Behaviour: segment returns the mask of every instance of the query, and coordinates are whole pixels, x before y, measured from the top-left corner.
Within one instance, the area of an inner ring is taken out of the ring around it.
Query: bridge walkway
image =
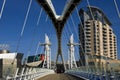
[[[81,78],[80,78],[70,75],[62,73],[63,74],[51,74],[43,77],[37,80],[85,80]]]

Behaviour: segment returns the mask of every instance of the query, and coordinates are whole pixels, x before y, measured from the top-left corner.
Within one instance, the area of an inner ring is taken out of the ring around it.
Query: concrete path
[[[83,80],[85,79],[81,79],[77,77],[66,74],[52,74],[45,76],[37,80]]]

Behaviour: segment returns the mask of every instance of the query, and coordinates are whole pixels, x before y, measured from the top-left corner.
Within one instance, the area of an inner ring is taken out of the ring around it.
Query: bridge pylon
[[[74,40],[73,33],[70,37],[70,39],[68,45],[69,49],[68,47],[68,63],[69,69],[73,68],[77,68],[77,66],[74,54],[75,54],[75,48],[73,47],[81,45],[78,43],[74,43]]]
[[[56,11],[53,5],[51,0],[37,0],[38,2],[46,12],[47,14],[50,18],[51,19],[56,31],[57,38],[58,42],[58,49],[56,59],[56,66],[58,63],[59,65],[58,60],[59,55],[62,61],[62,64],[64,68],[64,71],[66,67],[65,66],[62,53],[61,41],[63,29],[65,24],[68,19],[70,15],[71,13],[72,15],[72,13],[75,8],[81,1],[82,0],[70,0],[67,2],[61,15],[57,15]]]
[[[46,68],[51,69],[51,47],[50,49],[51,44],[48,36],[45,34],[45,43],[40,43],[40,46],[44,46],[45,58],[43,64],[43,68]]]

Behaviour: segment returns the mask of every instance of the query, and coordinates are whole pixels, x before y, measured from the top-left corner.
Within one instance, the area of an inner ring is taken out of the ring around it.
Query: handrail
[[[18,75],[18,73],[19,67],[16,71],[16,72],[15,76],[12,77],[8,76],[7,75],[6,80],[12,80],[10,79],[15,80],[26,80],[37,79],[44,76],[51,74],[54,74],[54,71],[49,69],[33,68],[28,68],[30,69],[26,68],[28,69],[23,68],[20,75],[19,73]]]

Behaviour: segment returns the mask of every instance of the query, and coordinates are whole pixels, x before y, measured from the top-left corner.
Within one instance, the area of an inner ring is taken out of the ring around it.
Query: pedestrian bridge
[[[37,25],[38,26],[40,18],[41,18],[42,10],[43,8],[45,12],[46,12],[53,24],[56,32],[58,44],[57,42],[57,51],[56,60],[52,61],[54,62],[54,66],[52,63],[51,56],[51,47],[52,43],[50,41],[48,36],[44,32],[45,36],[45,41],[44,43],[40,43],[39,41],[36,51],[36,53],[33,57],[32,61],[30,63],[28,60],[29,57],[27,56],[25,61],[23,65],[15,70],[11,70],[14,69],[14,64],[15,66],[17,65],[13,63],[17,60],[16,59],[21,39],[23,35],[24,30],[29,12],[31,7],[32,1],[33,0],[30,0],[27,13],[24,22],[23,27],[21,32],[20,37],[18,41],[16,53],[14,53],[14,57],[10,57],[8,54],[4,54],[9,58],[13,58],[12,59],[10,66],[6,66],[8,67],[7,70],[4,71],[5,73],[2,79],[3,80],[120,80],[120,72],[118,71],[114,71],[114,69],[113,68],[107,69],[109,67],[107,61],[108,57],[104,57],[106,62],[104,66],[98,66],[95,61],[96,55],[89,54],[85,54],[85,51],[83,50],[80,51],[84,54],[85,60],[84,62],[82,59],[84,57],[78,58],[82,60],[76,60],[75,58],[76,54],[76,50],[75,46],[79,46],[79,48],[83,49],[83,47],[80,40],[79,43],[75,43],[74,41],[74,36],[73,36],[72,31],[74,31],[73,33],[76,33],[77,31],[75,27],[75,23],[71,15],[75,8],[77,13],[78,18],[80,18],[79,14],[80,14],[77,8],[78,4],[83,1],[81,0],[67,0],[67,2],[63,11],[62,15],[57,15],[57,14],[51,1],[52,0],[37,0],[38,2],[41,6],[42,7],[38,18]],[[67,28],[67,31],[70,30],[70,40],[69,38],[67,45],[66,43],[67,49],[65,50],[68,54],[68,59],[66,63],[65,62],[63,58],[63,53],[61,44],[62,40],[62,33],[65,38],[64,40],[67,38],[65,37],[69,37],[69,34],[67,33],[63,33],[63,29],[65,28],[65,24],[68,24],[70,29]],[[39,46],[43,46],[44,50],[41,60],[35,60],[41,57],[37,55]],[[96,10],[97,8],[90,6],[89,1],[90,0],[87,0],[87,1],[89,12],[92,16],[93,18],[93,14],[91,9]],[[0,19],[1,19],[6,0],[4,0],[0,14]],[[75,29],[67,22],[69,18],[69,16]],[[89,28],[84,28],[82,24],[81,19],[79,19],[81,23],[81,25],[83,32]],[[29,53],[32,48],[31,45],[29,49],[28,48],[28,53],[27,55],[31,56]],[[88,60],[88,58],[93,61],[89,64],[95,65],[93,66],[89,65]],[[58,63],[58,59],[59,55],[61,59],[61,64]],[[0,58],[3,58],[5,56],[0,56]],[[91,19],[94,23],[94,19],[95,18]],[[115,2],[116,6],[117,8],[117,4]],[[90,46],[88,45],[87,47],[89,48]],[[77,55],[77,57],[81,55],[82,54],[79,55]],[[101,12],[100,10],[97,12]],[[78,38],[78,36],[75,37],[76,38]],[[34,38],[32,41],[34,42]],[[82,23],[85,24],[85,23],[86,22]],[[49,31],[49,29],[46,30]],[[47,17],[46,20],[47,22]],[[102,68],[105,67],[104,69]],[[12,73],[9,72],[11,71]]]
[[[105,72],[101,74],[102,73],[98,73],[94,71],[95,72],[86,71],[86,68],[78,68],[64,71],[66,72],[64,73],[57,73],[53,70],[52,69],[36,68],[23,68],[20,70],[21,69],[17,69],[16,73],[12,75],[12,74],[6,77],[6,80],[49,80],[47,79],[56,80],[119,80],[120,78],[120,73],[108,73],[106,74]]]

